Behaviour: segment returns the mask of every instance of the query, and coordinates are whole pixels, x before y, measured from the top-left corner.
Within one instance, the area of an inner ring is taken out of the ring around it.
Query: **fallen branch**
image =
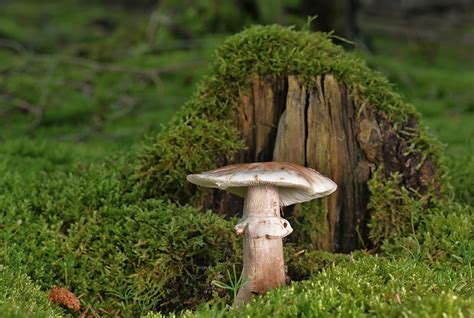
[[[28,50],[20,43],[12,40],[0,38],[0,47],[7,48],[11,49],[15,51],[19,54],[22,55],[26,55],[28,52]]]
[[[32,52],[27,49],[20,43],[12,40],[0,38],[0,47],[10,48],[20,55],[27,56],[32,60],[47,61],[55,60],[55,62],[60,63],[81,66],[93,69],[99,72],[111,72],[135,74],[155,78],[161,75],[171,73],[182,70],[191,68],[197,66],[208,64],[208,59],[202,59],[187,61],[180,64],[168,65],[161,68],[148,69],[136,67],[132,67],[110,63],[102,63],[89,59],[80,57],[57,54],[43,54]]]
[[[13,107],[5,109],[0,111],[0,117],[5,115],[12,111],[17,110],[32,114],[34,118],[30,126],[30,129],[34,129],[38,126],[41,121],[43,117],[44,112],[44,108],[40,106],[32,104],[24,100],[17,97],[6,94],[0,95],[0,97],[3,99]]]

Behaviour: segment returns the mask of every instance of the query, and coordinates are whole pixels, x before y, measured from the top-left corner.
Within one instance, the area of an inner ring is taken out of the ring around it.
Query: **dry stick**
[[[199,60],[194,60],[179,64],[169,65],[161,68],[153,69],[146,69],[110,64],[106,64],[83,58],[71,56],[42,54],[34,54],[30,52],[21,44],[15,41],[4,39],[0,39],[0,47],[5,47],[13,49],[19,54],[34,60],[51,62],[52,61],[91,68],[98,72],[112,72],[133,74],[150,78],[157,84],[161,83],[160,75],[171,73],[199,65],[207,64],[209,62],[203,59]],[[8,97],[8,99],[14,99],[17,107],[35,115],[34,119],[29,130],[31,131],[39,126],[44,114],[44,107],[49,91],[48,84],[55,67],[55,63],[50,63],[48,80],[45,81],[41,93],[39,105],[37,106],[32,105],[27,102],[15,97]],[[85,138],[95,132],[101,131],[104,124],[103,120],[99,123],[95,121],[94,126],[86,131],[76,136],[68,136],[63,138],[79,141]],[[5,110],[0,112],[0,116],[7,114],[11,110]],[[125,114],[130,113],[127,110]],[[132,110],[136,107],[132,106]],[[117,117],[121,117],[119,114]]]
[[[81,142],[90,136],[95,135],[102,135],[104,128],[105,124],[105,121],[101,116],[97,115],[93,117],[93,124],[89,127],[85,129],[80,133],[75,135],[70,135],[60,136],[54,139],[64,141]]]
[[[40,111],[40,106],[34,105],[20,98],[6,94],[2,94],[0,97],[7,101],[12,105],[14,109],[10,108],[11,109],[5,109],[0,112],[0,116],[4,115],[11,111],[15,109],[27,112],[28,113],[34,114],[35,116],[39,116]]]
[[[84,318],[86,317],[86,313],[89,311],[91,312],[92,316],[96,318],[100,318],[100,317],[97,313],[93,308],[91,304],[88,304],[88,305],[84,311],[80,314],[79,318]]]
[[[21,55],[25,55],[29,53],[27,49],[21,44],[18,42],[12,40],[6,39],[1,39],[0,37],[0,47],[8,48],[12,49]]]
[[[46,83],[41,91],[40,101],[39,101],[38,105],[34,105],[20,98],[6,94],[0,95],[3,99],[9,101],[11,105],[15,108],[26,112],[34,115],[34,118],[30,126],[29,131],[33,130],[39,126],[43,117],[44,111],[44,105],[46,101],[49,91]],[[9,113],[13,109],[12,108],[8,109],[0,111],[0,117]],[[48,82],[48,79],[45,81]]]
[[[201,59],[188,61],[184,63],[165,66],[165,67],[153,69],[146,69],[134,67],[130,67],[119,65],[103,63],[88,59],[79,57],[64,55],[38,54],[27,50],[21,43],[14,41],[0,38],[0,47],[4,47],[13,49],[20,55],[30,55],[32,59],[39,60],[56,60],[66,64],[78,65],[94,69],[100,72],[114,72],[135,74],[144,76],[153,77],[178,71],[195,66],[204,65],[208,63],[208,59]]]
[[[148,69],[111,64],[102,63],[88,59],[73,56],[44,54],[36,54],[27,50],[24,46],[17,42],[0,38],[0,47],[5,47],[13,49],[19,54],[35,60],[43,61],[45,60],[49,61],[51,60],[67,64],[83,66],[94,69],[98,72],[112,72],[133,74],[147,77],[151,79],[156,83],[160,82],[160,75],[167,74],[197,66],[204,65],[208,63],[207,59],[192,60],[179,64],[168,65],[160,68]]]
[[[46,78],[43,82],[41,86],[41,94],[39,100],[38,111],[34,120],[31,125],[29,129],[31,131],[38,127],[40,124],[43,118],[45,106],[48,97],[50,92],[50,84],[55,68],[56,67],[54,63],[52,63],[48,66],[48,70]]]
[[[47,85],[51,77],[53,69],[51,64],[48,70],[48,76],[42,87],[40,99],[38,105],[34,105],[24,100],[17,97],[4,94],[1,96],[5,99],[11,101],[14,107],[28,112],[34,115],[34,118],[31,124],[29,129],[30,131],[36,128],[40,124],[43,117],[44,111],[44,105],[48,96],[49,92]],[[27,64],[30,57],[31,59],[31,52],[24,46],[20,43],[12,40],[6,39],[0,39],[0,47],[9,48],[17,52],[17,54],[22,55],[26,60],[25,64]],[[0,112],[0,116],[6,114],[11,110],[6,110]]]
[[[31,51],[30,51],[24,46],[20,43],[12,40],[0,38],[0,48],[4,48],[11,49],[17,53],[19,55],[23,56],[24,60],[22,65],[17,66],[17,68],[21,68],[27,65],[31,56]],[[0,69],[0,72],[4,72],[10,68],[6,68],[4,69]]]
[[[62,56],[63,60],[61,62],[89,67],[94,69],[99,72],[112,72],[127,73],[146,76],[155,81],[155,83],[160,81],[160,75],[174,72],[201,64],[207,63],[207,60],[201,60],[189,61],[186,63],[171,65],[162,68],[146,70],[147,69],[133,68],[126,67],[110,64],[103,64],[83,58],[69,57]],[[78,142],[97,132],[101,132],[105,122],[104,120],[95,120],[93,127],[92,127],[75,136],[65,136],[60,139],[65,140],[72,140]],[[114,115],[110,119],[116,119],[124,116],[128,114],[136,108],[136,105],[133,105],[126,110]]]
[[[79,318],[85,318],[86,316],[86,314],[89,310],[91,306],[92,305],[88,304],[84,311],[79,315]]]

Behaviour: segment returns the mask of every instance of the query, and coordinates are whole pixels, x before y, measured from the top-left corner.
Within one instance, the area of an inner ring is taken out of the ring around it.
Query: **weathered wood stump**
[[[367,225],[369,217],[368,205],[370,194],[367,184],[374,169],[381,167],[386,175],[397,172],[403,176],[404,185],[425,192],[427,182],[435,173],[436,165],[416,151],[412,152],[407,151],[408,141],[398,132],[413,129],[418,124],[414,118],[409,119],[403,127],[392,124],[384,113],[371,105],[359,105],[352,97],[347,87],[337,82],[334,77],[329,74],[317,78],[315,86],[309,87],[301,84],[295,76],[281,77],[276,76],[254,77],[252,88],[249,94],[240,96],[239,115],[239,127],[247,148],[236,155],[234,162],[287,161],[314,168],[338,183],[338,190],[323,201],[327,214],[327,232],[318,237],[318,246],[323,249],[340,252],[348,252],[361,247],[367,239]],[[207,200],[207,207],[223,212],[238,215],[242,209],[242,200],[232,195],[216,191]],[[284,212],[291,214],[294,207]]]

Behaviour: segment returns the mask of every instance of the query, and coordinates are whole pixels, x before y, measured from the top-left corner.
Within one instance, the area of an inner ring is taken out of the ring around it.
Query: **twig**
[[[80,314],[79,318],[86,318],[86,314],[89,310],[91,312],[92,316],[96,318],[100,318],[100,316],[98,314],[93,308],[91,304],[88,304],[88,305],[84,311]]]
[[[55,64],[51,63],[48,68],[48,72],[46,78],[41,86],[41,94],[39,100],[36,116],[30,127],[30,131],[33,130],[39,126],[43,118],[45,106],[48,97],[50,92],[50,84],[55,68]]]
[[[0,47],[10,48],[16,51],[18,54],[26,56],[34,60],[46,61],[54,60],[61,63],[82,66],[93,69],[99,72],[107,72],[128,73],[150,77],[154,79],[158,76],[197,66],[203,65],[208,63],[208,60],[203,59],[187,61],[180,64],[169,65],[161,68],[149,69],[139,68],[107,63],[102,63],[88,59],[79,57],[66,55],[40,54],[31,52],[18,42],[6,39],[0,39]]]
[[[43,114],[43,110],[42,106],[34,105],[20,98],[4,94],[5,95],[0,95],[3,99],[9,102],[15,108],[26,112],[34,115],[35,117],[32,124],[33,128],[37,121],[40,121]],[[11,111],[13,109],[9,108],[11,109],[2,110],[4,111],[0,112],[0,116],[4,115]]]
[[[37,105],[33,105],[26,101],[16,97],[7,95],[0,96],[14,106],[14,108],[20,109],[34,115],[34,117],[29,130],[31,131],[39,126],[43,118],[47,99],[50,93],[50,83],[57,63],[75,65],[91,69],[97,72],[107,72],[132,74],[147,77],[157,84],[161,82],[160,75],[167,74],[183,70],[191,69],[196,66],[203,65],[209,62],[205,59],[193,60],[178,64],[169,65],[159,68],[149,69],[119,65],[110,63],[102,63],[88,59],[79,57],[64,55],[42,54],[35,53],[30,51],[18,42],[6,39],[0,39],[0,47],[10,48],[25,58],[25,65],[32,61],[37,61],[49,63],[47,76],[42,82],[41,94]],[[79,141],[94,133],[101,133],[104,125],[104,119],[95,121],[92,127],[76,136],[68,136],[62,137],[62,139]],[[121,117],[133,110],[134,105],[129,109],[118,113],[109,120]],[[9,113],[12,109],[0,110],[0,116]]]
[[[105,121],[100,115],[96,115],[93,119],[93,124],[78,134],[76,135],[71,135],[61,136],[57,138],[58,140],[65,141],[80,142],[84,140],[88,137],[92,135],[97,134],[99,135],[103,133],[103,132]]]
[[[125,107],[113,113],[105,118],[99,114],[94,116],[92,125],[83,131],[76,135],[68,135],[59,137],[58,139],[64,141],[68,141],[79,142],[84,140],[92,135],[99,134],[104,134],[104,127],[106,124],[108,122],[116,120],[129,114],[136,109],[137,104],[134,100],[128,101],[123,101],[124,104],[128,104]],[[115,138],[117,137],[113,135],[109,135],[106,137]]]
[[[20,43],[12,40],[0,38],[0,47],[12,49],[21,55],[25,55],[29,53],[27,49]]]

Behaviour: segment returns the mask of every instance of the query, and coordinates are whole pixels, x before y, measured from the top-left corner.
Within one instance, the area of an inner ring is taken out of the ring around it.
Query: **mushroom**
[[[268,290],[285,284],[285,271],[282,238],[290,234],[293,230],[289,222],[280,217],[280,207],[286,206],[307,201],[328,195],[335,191],[337,186],[333,181],[312,169],[291,163],[281,162],[260,162],[258,163],[234,164],[206,172],[188,175],[187,180],[192,183],[206,187],[222,189],[245,198],[242,218],[235,227],[237,234],[244,234],[244,247],[243,270],[244,283],[239,290],[235,305],[238,307],[248,302],[255,295],[264,293]]]

